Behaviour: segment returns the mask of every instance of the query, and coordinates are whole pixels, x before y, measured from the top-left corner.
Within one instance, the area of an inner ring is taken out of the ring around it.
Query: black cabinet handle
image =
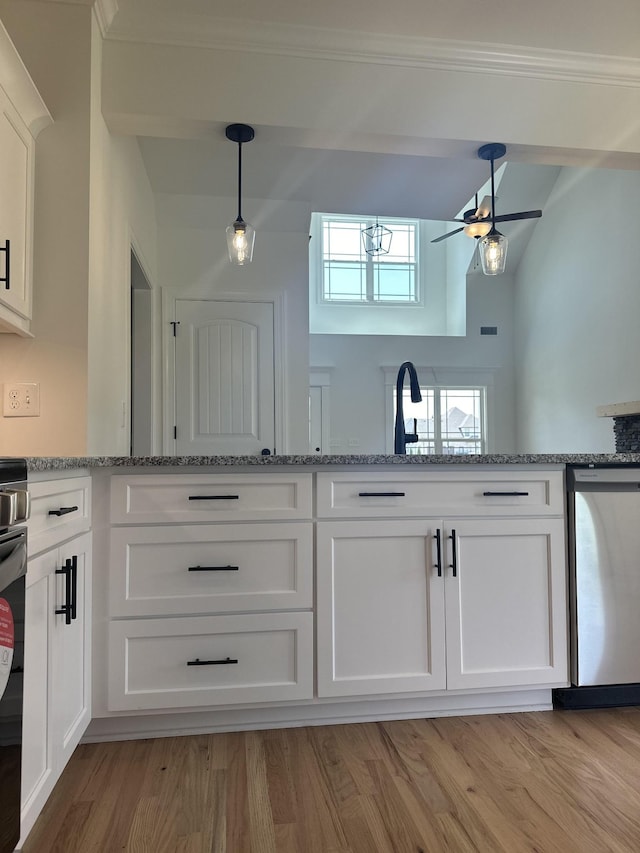
[[[438,577],[442,577],[442,569],[441,534],[440,529],[437,529],[435,534],[436,544],[436,562],[435,566],[437,569],[437,573]]]
[[[190,497],[189,495],[188,500],[192,501],[201,500],[238,500],[240,495],[195,495]]]
[[[451,534],[449,538],[452,542],[452,563],[449,565],[452,569],[452,576],[455,577],[457,576],[457,554],[456,533],[455,529],[451,529]]]
[[[65,603],[55,610],[56,615],[65,615],[65,624],[68,625],[77,618],[77,555],[67,559],[63,567],[55,570],[55,574],[59,574],[65,575]]]
[[[71,599],[70,603],[71,607],[71,619],[74,620],[77,618],[77,588],[78,558],[74,555],[71,559],[70,573],[71,579]]]
[[[238,659],[232,659],[228,657],[224,659],[212,660],[201,660],[197,658],[191,661],[187,661],[187,666],[200,666],[221,665],[225,665],[238,664]]]
[[[406,492],[359,492],[358,495],[360,497],[404,497]]]
[[[188,569],[189,572],[205,572],[212,571],[210,572],[231,571],[239,571],[239,567],[230,565],[222,566],[201,566],[189,566]]]
[[[72,583],[72,565],[71,560],[67,560],[62,568],[55,570],[55,574],[61,575],[65,575],[65,592],[64,599],[65,603],[55,610],[55,614],[60,615],[64,615],[66,625],[70,625],[73,619],[72,602],[73,598]]]
[[[524,491],[485,491],[482,496],[528,496],[530,492]]]
[[[59,517],[73,512],[78,511],[79,507],[77,506],[73,506],[69,507],[61,507],[55,510],[49,510],[48,515],[51,516],[57,516]]]
[[[6,290],[10,290],[11,286],[10,281],[10,240],[6,239],[4,248],[0,248],[0,252],[5,252],[5,276],[2,278],[0,278],[0,282],[4,282]]]

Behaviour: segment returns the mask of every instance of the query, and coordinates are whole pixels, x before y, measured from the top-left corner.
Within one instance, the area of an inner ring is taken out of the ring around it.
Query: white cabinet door
[[[90,720],[90,606],[91,596],[90,569],[91,535],[87,533],[58,548],[47,551],[29,561],[27,572],[25,627],[25,662],[21,818],[22,841],[28,835]],[[64,574],[57,574],[72,557],[76,557],[75,614],[69,611],[69,625],[65,614],[55,612],[72,603],[72,585],[67,589]]]
[[[25,830],[29,831],[49,795],[54,783],[53,753],[50,735],[51,722],[49,712],[50,674],[49,635],[52,621],[54,585],[51,576],[57,563],[57,550],[51,554],[45,554],[29,563],[26,594],[25,615],[24,707],[23,724],[21,819],[24,838]],[[35,577],[34,581],[30,583],[30,576]]]
[[[33,139],[6,97],[0,91],[0,149],[2,153],[0,160],[0,184],[2,191],[0,202],[0,251],[0,265],[0,303],[18,315],[15,320],[19,328],[24,328],[24,321],[31,317],[31,291],[30,274],[31,228],[30,223],[31,211]],[[2,318],[9,316],[3,312]]]
[[[427,521],[321,522],[317,528],[318,565],[317,576],[318,693],[319,697],[426,691],[445,689],[444,577],[438,577],[436,535],[441,522]]]
[[[552,684],[565,683],[567,678],[567,653],[564,524],[562,519],[495,520],[493,519],[449,521],[445,531],[446,567],[447,688],[453,689]],[[453,536],[455,536],[455,560],[453,550]]]
[[[71,601],[67,598],[66,574],[56,574],[56,611],[66,604],[71,604],[70,622],[66,614],[56,613],[52,639],[53,679],[52,700],[53,722],[53,737],[58,753],[58,766],[65,766],[90,721],[90,574],[89,567],[91,544],[91,534],[87,533],[61,547],[59,553],[59,571],[65,571],[68,567],[75,576],[71,584]]]
[[[275,453],[274,309],[272,303],[176,300],[177,331],[175,345],[176,427],[176,455],[255,454],[266,448]]]

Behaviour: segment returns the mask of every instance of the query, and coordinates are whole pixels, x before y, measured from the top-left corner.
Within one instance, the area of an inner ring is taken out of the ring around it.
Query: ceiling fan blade
[[[436,243],[441,241],[447,238],[464,230],[464,228],[460,228],[456,229],[445,234],[431,241],[431,243]]]
[[[476,217],[481,220],[490,218],[491,214],[491,196],[485,196],[480,204],[477,208],[476,213]]]
[[[539,218],[543,215],[541,210],[532,210],[509,214],[495,216],[495,222],[503,222],[528,219]]]

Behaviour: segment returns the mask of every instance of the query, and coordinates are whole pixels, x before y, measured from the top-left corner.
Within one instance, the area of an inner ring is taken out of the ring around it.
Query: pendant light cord
[[[242,221],[241,210],[241,192],[242,170],[242,142],[238,142],[238,218],[237,216],[238,221]]]
[[[495,199],[494,176],[494,159],[492,156],[491,161],[491,208],[492,226],[492,230],[495,230]]]

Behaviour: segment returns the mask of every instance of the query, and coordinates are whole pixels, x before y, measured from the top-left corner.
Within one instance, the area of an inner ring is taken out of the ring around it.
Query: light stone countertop
[[[256,466],[268,468],[283,466],[305,466],[316,468],[359,465],[366,466],[400,465],[404,466],[463,465],[530,465],[621,465],[640,464],[640,453],[624,454],[620,453],[602,454],[522,454],[466,455],[279,455],[265,456],[252,455],[238,456],[165,456],[140,457],[120,456],[68,457],[27,457],[28,472],[38,472],[75,469],[79,468],[132,467],[150,468],[159,467],[235,467]]]

